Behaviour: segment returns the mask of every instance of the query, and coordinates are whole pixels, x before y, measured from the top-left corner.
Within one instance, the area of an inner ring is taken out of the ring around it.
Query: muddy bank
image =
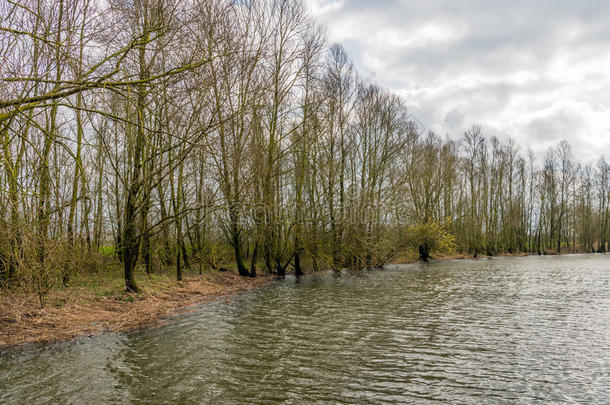
[[[161,274],[148,278],[140,277],[141,294],[131,294],[124,292],[123,281],[119,274],[98,274],[83,278],[69,288],[53,291],[46,297],[46,306],[41,308],[36,294],[0,291],[0,352],[5,348],[26,344],[42,344],[113,332],[126,332],[164,323],[169,317],[188,311],[193,305],[220,299],[230,300],[234,294],[259,287],[269,283],[275,278],[271,275],[261,275],[255,278],[244,278],[231,271],[186,276],[184,281],[176,282],[173,274]],[[472,254],[434,255],[431,261],[446,260],[473,259]],[[398,257],[392,264],[416,263],[419,258],[415,255]],[[523,256],[527,254],[500,254],[497,256]],[[479,254],[478,258],[488,257]]]
[[[95,280],[90,280],[87,289],[81,286],[62,290],[52,291],[47,298],[45,307],[41,308],[36,294],[28,294],[21,292],[2,292],[0,296],[0,351],[9,347],[31,343],[38,344],[49,343],[81,337],[114,332],[129,331],[162,323],[169,317],[189,310],[191,305],[221,299],[229,301],[234,294],[259,287],[268,283],[274,278],[268,274],[254,278],[244,278],[232,272],[215,272],[200,276],[190,275],[181,282],[177,282],[168,276],[142,282],[142,294],[129,294],[121,291],[119,286],[113,291],[98,291],[94,285]]]

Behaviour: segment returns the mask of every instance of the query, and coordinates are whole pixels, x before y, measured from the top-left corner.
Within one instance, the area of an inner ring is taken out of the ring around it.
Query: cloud
[[[486,132],[504,139],[511,138],[539,153],[563,139],[570,141],[579,159],[594,161],[606,149],[606,157],[610,157],[610,27],[610,2],[603,0],[576,2],[569,0],[514,0],[507,2],[480,0],[430,0],[423,2],[404,0],[310,0],[312,10],[319,21],[327,25],[331,39],[343,43],[361,73],[366,77],[371,77],[400,94],[413,114],[428,127],[442,134],[458,137],[473,124],[480,124]]]

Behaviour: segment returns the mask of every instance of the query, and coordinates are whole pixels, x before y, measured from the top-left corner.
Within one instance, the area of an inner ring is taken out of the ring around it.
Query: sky
[[[564,139],[569,142],[576,158],[587,163],[593,163],[602,155],[610,159],[610,0],[309,0],[309,6],[316,20],[326,25],[329,41],[341,43],[346,49],[362,77],[385,86],[401,96],[410,111],[427,129],[456,138],[473,125],[481,125],[484,134],[502,139],[512,138],[525,149],[530,148],[539,155]]]

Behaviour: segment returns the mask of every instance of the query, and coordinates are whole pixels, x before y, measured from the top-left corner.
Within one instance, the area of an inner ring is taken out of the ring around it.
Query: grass
[[[86,292],[91,293],[97,296],[106,296],[122,295],[124,292],[124,280],[121,266],[116,265],[106,267],[103,271],[92,274],[82,274],[73,276],[70,280],[69,288],[77,292]],[[136,280],[138,284],[145,292],[154,293],[169,289],[176,282],[175,275],[166,271],[147,275],[142,271],[138,271],[136,275]]]
[[[100,254],[101,254],[104,256],[114,257],[115,255],[115,247],[112,245],[108,245],[110,246],[100,246],[99,250]]]

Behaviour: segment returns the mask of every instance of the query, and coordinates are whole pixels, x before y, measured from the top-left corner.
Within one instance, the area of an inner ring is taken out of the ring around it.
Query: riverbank
[[[485,255],[480,254],[475,257],[474,255],[470,254],[461,254],[457,253],[453,254],[441,254],[439,255],[435,254],[430,257],[430,261],[460,260],[467,259],[477,259],[499,257],[521,257],[535,255],[537,255],[533,253],[529,253],[520,252],[516,253],[500,253],[496,255],[491,256]],[[393,260],[391,264],[409,264],[419,262],[419,257],[414,253],[407,256],[402,256],[397,258]],[[548,255],[546,252],[544,255]]]
[[[0,349],[27,344],[42,344],[107,333],[131,331],[164,323],[171,316],[188,311],[193,305],[220,299],[230,300],[234,294],[263,286],[274,280],[274,275],[262,274],[254,278],[241,277],[234,271],[209,271],[202,275],[188,274],[182,282],[176,282],[174,274],[170,272],[153,274],[149,277],[141,273],[138,278],[142,293],[132,294],[124,292],[123,280],[120,270],[97,273],[72,280],[70,287],[52,290],[45,299],[46,305],[42,309],[36,294],[17,291],[0,292]],[[452,255],[435,255],[431,260],[449,260],[472,259],[473,255],[456,254]],[[414,253],[394,259],[392,264],[416,263],[419,257]],[[497,256],[523,256],[527,254],[501,254]],[[479,254],[478,258],[488,257]]]
[[[27,344],[42,344],[56,342],[81,337],[116,332],[133,331],[139,328],[161,324],[172,316],[189,310],[193,305],[220,299],[230,300],[234,294],[259,287],[268,283],[274,278],[266,274],[255,278],[244,278],[231,271],[224,272],[210,272],[203,275],[187,275],[183,281],[176,282],[173,274],[156,274],[149,277],[140,277],[139,284],[142,290],[141,294],[131,294],[124,292],[120,275],[105,273],[81,279],[76,278],[70,287],[51,291],[46,298],[45,308],[40,307],[37,295],[16,291],[0,293],[0,351],[5,348]]]
[[[607,382],[599,378],[610,363],[606,322],[610,300],[606,287],[610,284],[610,254],[573,255],[436,261],[431,265],[392,265],[383,270],[343,271],[339,276],[328,270],[297,283],[293,276],[233,299],[238,305],[204,304],[187,315],[173,318],[166,326],[127,336],[121,334],[79,339],[40,350],[16,349],[0,356],[0,404],[135,402],[139,403],[218,403],[288,402],[297,397],[301,403],[357,402],[364,397],[372,403],[412,403],[425,396],[446,402],[477,403],[483,398],[511,403],[515,400],[557,402],[557,398],[585,404],[598,397],[600,405],[608,397]],[[404,376],[400,384],[387,384],[389,377]],[[515,375],[534,383],[524,384]]]

